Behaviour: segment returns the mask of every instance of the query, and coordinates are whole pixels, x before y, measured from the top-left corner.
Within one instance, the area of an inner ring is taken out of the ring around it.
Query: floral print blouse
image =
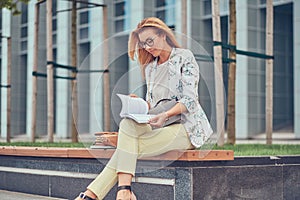
[[[173,48],[168,61],[164,67],[169,67],[168,75],[168,79],[169,89],[167,98],[176,99],[187,107],[188,112],[182,113],[184,121],[183,124],[189,136],[191,143],[197,148],[202,146],[209,138],[213,131],[204,111],[203,110],[198,100],[199,67],[192,52],[187,49],[177,48]],[[153,62],[147,65],[145,69],[145,73],[146,83],[150,82],[151,76],[155,76],[155,73],[153,73],[153,69],[157,68],[157,61],[153,61]],[[146,101],[152,102],[150,93],[154,94],[157,90],[151,90],[147,84],[147,90]]]

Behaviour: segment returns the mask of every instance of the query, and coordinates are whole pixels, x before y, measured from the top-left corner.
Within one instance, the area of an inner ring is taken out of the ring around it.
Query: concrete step
[[[26,193],[15,192],[4,190],[0,190],[0,199],[3,200],[36,200],[65,200],[61,198],[48,197],[39,195],[35,195]]]
[[[30,169],[26,168],[4,167],[0,165],[0,180],[4,180],[0,184],[0,188],[9,191],[16,191],[24,193],[35,193],[39,195],[53,197],[59,199],[74,199],[80,192],[85,190],[86,186],[93,180],[95,179],[98,174],[74,172],[51,170]],[[137,177],[133,179],[133,187],[137,196],[142,197],[142,199],[155,199],[160,200],[161,196],[165,196],[163,200],[169,200],[174,199],[174,194],[175,178],[164,178],[142,177]],[[116,192],[116,185],[109,193],[105,199],[106,200],[114,200]],[[159,191],[153,194],[149,191]],[[1,195],[0,194],[0,199],[4,200]],[[143,194],[146,190],[147,194]],[[6,198],[10,200],[14,198]]]

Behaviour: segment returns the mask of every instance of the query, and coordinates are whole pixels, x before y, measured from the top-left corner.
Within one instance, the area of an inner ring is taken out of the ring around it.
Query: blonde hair
[[[135,60],[135,54],[137,54],[138,59],[139,63],[141,66],[143,74],[144,76],[144,69],[147,64],[151,63],[155,59],[152,54],[148,52],[143,48],[141,48],[137,45],[139,41],[139,33],[143,32],[146,28],[153,28],[159,36],[160,35],[166,35],[166,40],[168,44],[172,47],[180,47],[177,41],[176,40],[175,36],[171,29],[161,20],[159,18],[153,17],[143,19],[137,26],[136,29],[132,31],[129,37],[128,44],[128,54],[131,60]]]

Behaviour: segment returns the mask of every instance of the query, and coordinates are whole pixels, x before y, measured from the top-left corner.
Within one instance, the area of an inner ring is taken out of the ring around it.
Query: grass
[[[274,144],[270,145],[262,144],[245,144],[229,145],[227,144],[223,146],[225,147],[215,147],[215,149],[226,150],[233,150],[235,156],[269,156],[290,155],[300,155],[300,143],[299,145],[285,144]]]
[[[300,155],[300,143],[299,145],[277,144],[270,145],[260,144],[245,144],[227,145],[227,144],[222,147],[214,147],[214,149],[223,150],[233,150],[235,156],[269,156],[290,155]],[[88,147],[92,144],[77,143],[63,142],[47,143],[49,142],[38,142],[34,143],[28,142],[16,142],[8,143],[0,142],[0,146],[17,146],[40,147],[55,147],[84,148]]]
[[[33,143],[29,142],[14,142],[8,143],[0,142],[0,146],[17,146],[34,147],[54,147],[77,148],[83,148],[91,146],[88,143],[88,145],[83,143],[79,143],[61,142],[56,142],[52,143],[46,142],[37,142]]]

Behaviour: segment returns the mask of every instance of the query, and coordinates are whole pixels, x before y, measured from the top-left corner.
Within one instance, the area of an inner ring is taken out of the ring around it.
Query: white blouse
[[[187,107],[188,112],[182,113],[185,120],[183,124],[190,138],[192,144],[196,147],[201,147],[209,138],[213,132],[210,124],[198,100],[199,67],[192,52],[189,49],[173,48],[168,61],[158,66],[156,60],[146,66],[145,71],[145,75],[147,87],[147,91],[146,100],[150,102],[151,107],[155,105],[156,102],[163,98],[176,99]]]
[[[169,91],[169,69],[168,62],[166,62],[159,65],[154,65],[152,68],[150,74],[149,72],[150,77],[148,83],[147,81],[147,86],[151,92],[151,97],[148,98],[151,99],[150,104],[151,107],[154,107],[158,101],[167,97],[168,97]]]

